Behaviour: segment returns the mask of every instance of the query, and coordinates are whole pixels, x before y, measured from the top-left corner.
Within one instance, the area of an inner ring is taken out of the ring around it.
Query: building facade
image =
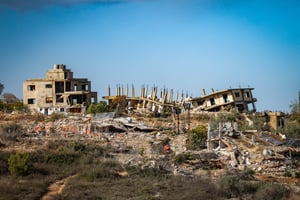
[[[237,88],[235,89],[229,89],[218,91],[213,91],[210,94],[206,95],[204,90],[204,96],[199,97],[195,98],[192,98],[191,102],[193,106],[193,108],[202,111],[228,111],[233,108],[236,108],[238,111],[243,112],[256,111],[255,105],[254,103],[258,100],[252,96],[252,90],[255,88]],[[251,104],[252,108],[248,106]]]
[[[66,66],[62,64],[60,65],[55,64],[53,69],[49,69],[46,73],[46,77],[38,79],[32,79],[26,80],[23,84],[23,103],[32,111],[46,114],[50,114],[54,112],[73,113],[83,113],[88,106],[92,103],[97,103],[97,92],[91,92],[91,81],[85,78],[73,78],[73,73],[70,69],[66,69]]]

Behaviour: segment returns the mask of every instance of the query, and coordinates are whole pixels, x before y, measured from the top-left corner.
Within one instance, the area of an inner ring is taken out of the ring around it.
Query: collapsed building
[[[45,114],[50,114],[54,112],[63,112],[80,113],[85,111],[85,108],[94,102],[97,102],[97,92],[91,92],[91,81],[85,78],[73,78],[73,72],[69,69],[67,69],[65,65],[61,64],[62,65],[55,64],[54,67],[46,72],[46,78],[32,79],[26,80],[23,84],[23,103],[28,106],[31,111],[37,112]]]
[[[212,90],[212,93],[208,94],[207,95],[204,89],[203,92],[204,96],[198,97],[191,100],[193,106],[196,110],[205,111],[228,111],[232,109],[232,108],[236,108],[238,111],[242,112],[257,111],[254,103],[258,100],[252,96],[252,91],[255,88],[237,88],[233,89],[227,89],[219,91],[216,91]],[[249,109],[249,104],[253,105],[252,106],[252,110]]]
[[[135,96],[134,88],[132,85],[131,91],[131,95],[129,95],[129,90],[126,86],[125,93],[123,87],[117,86],[116,91],[116,95],[112,96],[110,92],[110,86],[108,90],[108,95],[103,97],[103,99],[108,100],[109,105],[114,109],[119,108],[123,109],[127,108],[139,110],[141,109],[153,112],[162,112],[169,108],[178,108],[181,110],[190,109],[195,112],[200,111],[216,112],[221,111],[229,111],[234,108],[241,112],[245,112],[256,111],[255,103],[257,99],[253,97],[252,91],[255,88],[242,88],[228,89],[217,91],[212,90],[212,93],[206,95],[205,89],[203,96],[193,98],[188,95],[188,93],[184,94],[182,91],[181,96],[178,92],[174,95],[173,90],[162,89],[159,94],[157,87],[153,87],[150,91],[148,87],[141,87],[139,96]],[[151,94],[147,94],[149,90]]]

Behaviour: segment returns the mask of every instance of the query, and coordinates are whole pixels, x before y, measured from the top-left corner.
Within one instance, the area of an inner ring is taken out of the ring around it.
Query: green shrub
[[[200,125],[194,129],[191,130],[189,134],[189,140],[188,138],[189,144],[188,143],[189,148],[190,148],[195,150],[200,149],[206,148],[207,132],[207,127],[204,125]]]
[[[229,175],[222,177],[219,181],[219,193],[222,195],[227,197],[228,198],[242,197],[248,195],[246,194],[250,195],[256,192],[257,188],[257,185],[251,182],[251,178],[250,180],[249,177],[244,174],[240,174],[236,175]]]
[[[296,178],[300,178],[300,172],[298,171],[296,171],[294,175],[295,177]]]
[[[284,177],[292,177],[292,173],[289,171],[285,171],[283,174]]]
[[[81,152],[85,150],[86,150],[86,146],[83,144],[76,142],[75,141],[74,148],[75,151],[80,151]]]
[[[29,154],[25,154],[18,153],[14,154],[11,154],[8,160],[9,170],[11,174],[11,175],[16,176],[21,176],[28,175],[29,169],[30,169],[29,158]]]
[[[276,200],[284,199],[288,199],[288,198],[290,194],[290,190],[286,187],[277,183],[267,182],[261,182],[254,197],[256,197],[253,199],[267,200],[271,199]]]
[[[176,155],[174,161],[176,164],[180,164],[185,162],[187,160],[191,160],[193,159],[191,154],[189,153],[185,154],[184,153]]]
[[[94,114],[98,113],[109,112],[109,107],[105,101],[102,101],[96,104],[93,103],[89,105],[89,107],[87,109],[87,114]]]
[[[47,163],[66,164],[71,164],[76,161],[76,160],[78,157],[78,155],[69,153],[55,153],[57,154],[52,154],[48,155],[47,159],[46,160]]]

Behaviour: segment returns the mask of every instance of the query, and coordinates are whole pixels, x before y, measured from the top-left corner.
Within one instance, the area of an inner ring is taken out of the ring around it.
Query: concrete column
[[[208,137],[207,142],[207,149],[208,151],[212,151],[211,135],[211,130],[210,123],[208,123],[208,133],[207,131],[208,136],[206,137]]]
[[[219,126],[219,147],[221,150],[221,146],[222,132],[222,124],[220,121]]]

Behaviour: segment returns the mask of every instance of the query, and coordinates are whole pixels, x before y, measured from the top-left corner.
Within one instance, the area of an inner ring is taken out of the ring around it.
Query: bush
[[[292,177],[292,175],[290,171],[285,171],[283,174],[284,177]]]
[[[13,124],[3,125],[5,126],[0,126],[0,141],[4,143],[11,142],[15,142],[20,135],[22,134],[23,130],[23,128],[19,125],[15,123],[11,123]]]
[[[257,188],[257,185],[251,182],[251,179],[249,179],[249,176],[244,174],[240,174],[236,175],[229,175],[222,177],[219,181],[219,192],[220,194],[225,196],[228,198],[240,197],[240,198],[246,195],[250,195],[256,192]]]
[[[197,149],[201,149],[206,148],[207,133],[207,129],[205,125],[200,125],[194,129],[191,130],[189,134],[189,140],[188,138],[189,143],[188,146],[192,149],[196,150]]]
[[[300,172],[298,171],[296,171],[294,175],[295,177],[296,178],[300,178]]]
[[[67,153],[55,153],[57,154],[52,154],[48,155],[47,159],[46,160],[47,163],[65,164],[70,164],[74,163],[79,156],[75,154]]]
[[[8,160],[9,170],[11,174],[11,175],[16,176],[21,176],[28,175],[29,169],[30,169],[29,158],[29,154],[23,154],[18,153],[14,154],[11,154]]]
[[[286,199],[288,198],[290,194],[290,190],[284,186],[276,183],[268,182],[262,182],[259,186],[256,193],[255,192],[255,197],[254,199],[266,200],[271,199],[278,200],[282,199]]]
[[[189,153],[186,154],[182,153],[184,154],[179,154],[175,156],[175,160],[174,160],[176,164],[180,164],[185,162],[187,160],[192,160],[193,159],[191,154]]]
[[[89,107],[87,109],[87,114],[94,114],[98,113],[109,112],[109,107],[105,101],[102,101],[96,104],[93,103],[89,105]]]

